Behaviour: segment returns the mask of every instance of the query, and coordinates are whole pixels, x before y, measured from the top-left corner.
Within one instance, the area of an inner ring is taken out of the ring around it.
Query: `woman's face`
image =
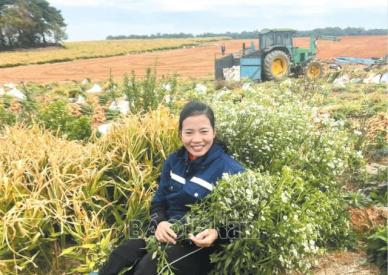
[[[181,139],[184,146],[190,154],[196,158],[200,157],[204,155],[208,152],[212,145],[215,137],[215,131],[212,127],[210,122],[207,116],[202,114],[188,117],[184,120],[182,124]]]

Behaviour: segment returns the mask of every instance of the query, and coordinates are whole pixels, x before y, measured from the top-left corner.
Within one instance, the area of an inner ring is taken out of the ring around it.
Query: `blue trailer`
[[[216,80],[225,80],[225,77],[223,73],[224,69],[233,67],[234,66],[240,66],[240,79],[244,78],[248,78],[255,81],[260,81],[262,73],[262,62],[261,51],[256,49],[252,48],[245,50],[243,54],[238,53],[232,54],[226,56],[215,60],[215,74]]]
[[[259,81],[261,80],[262,70],[261,65],[262,67],[261,60],[262,60],[260,51],[257,50],[255,51],[245,55],[240,58],[240,79],[247,78],[248,78],[254,81]]]

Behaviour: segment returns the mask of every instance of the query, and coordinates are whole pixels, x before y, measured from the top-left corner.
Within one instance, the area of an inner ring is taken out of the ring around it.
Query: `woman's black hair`
[[[204,103],[197,101],[191,101],[186,104],[183,108],[180,113],[179,122],[179,133],[181,133],[183,125],[183,121],[187,118],[191,116],[204,115],[208,118],[213,129],[214,131],[215,127],[215,119],[213,110],[207,105]]]
[[[214,113],[210,106],[204,103],[197,101],[191,101],[184,105],[184,106],[180,113],[179,122],[179,134],[181,134],[182,129],[183,125],[183,121],[187,118],[191,116],[204,115],[208,118],[213,129],[214,131],[215,129],[215,118]],[[228,149],[224,142],[219,139],[217,137],[214,139],[214,143],[216,143],[222,146],[225,152],[229,151],[228,150]]]

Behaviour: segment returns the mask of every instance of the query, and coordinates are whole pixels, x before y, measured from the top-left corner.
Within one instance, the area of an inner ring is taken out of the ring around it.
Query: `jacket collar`
[[[205,166],[210,163],[214,160],[218,158],[224,151],[221,145],[217,144],[218,143],[213,143],[213,144],[209,150],[205,155],[198,158],[194,160],[190,161],[188,157],[188,152],[184,146],[178,151],[178,157],[185,161],[185,163],[188,163],[193,166],[197,166],[202,165],[200,166]]]

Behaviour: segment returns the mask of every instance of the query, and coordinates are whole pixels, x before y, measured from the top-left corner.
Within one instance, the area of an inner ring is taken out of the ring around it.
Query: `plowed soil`
[[[86,78],[90,78],[94,81],[106,80],[111,72],[114,78],[121,79],[125,73],[131,73],[132,69],[140,78],[145,72],[146,68],[150,67],[156,69],[158,76],[177,74],[183,78],[213,79],[214,69],[214,59],[221,56],[220,51],[221,44],[225,42],[226,48],[226,54],[242,50],[242,42],[246,42],[247,47],[254,41],[257,48],[257,38],[256,40],[233,40],[213,42],[196,47],[165,51],[154,52],[104,58],[99,58],[51,64],[21,66],[12,68],[4,68],[0,69],[0,84],[11,82],[15,83],[26,82],[33,82],[44,83],[70,81],[80,81]],[[362,57],[381,57],[388,54],[388,38],[385,36],[354,36],[350,37],[342,37],[340,42],[327,41],[323,40],[318,41],[318,58],[325,60],[341,56]],[[296,46],[309,47],[309,38],[296,38],[295,41]]]

